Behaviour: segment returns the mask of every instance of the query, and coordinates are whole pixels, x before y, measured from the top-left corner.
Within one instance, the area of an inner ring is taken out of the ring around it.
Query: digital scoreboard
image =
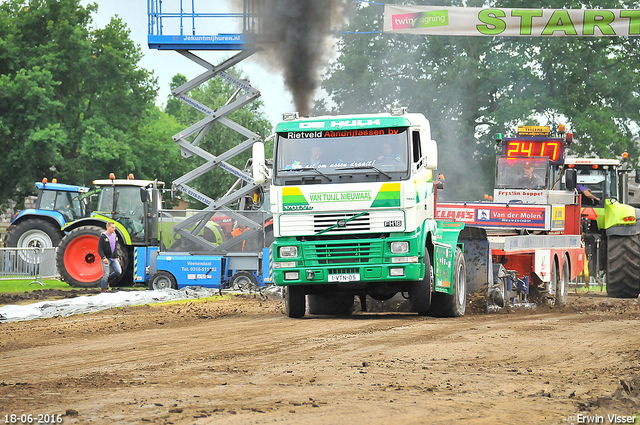
[[[512,157],[548,157],[551,162],[556,162],[563,159],[564,145],[561,140],[519,140],[515,139],[509,140],[505,139],[503,148],[505,156]]]
[[[503,154],[508,157],[548,157],[550,162],[562,162],[564,157],[565,140],[560,138],[555,138],[550,136],[550,127],[544,126],[518,126],[518,134],[516,138],[506,138],[502,140]],[[564,134],[564,126],[561,126],[561,134]],[[567,139],[572,136],[568,135]]]

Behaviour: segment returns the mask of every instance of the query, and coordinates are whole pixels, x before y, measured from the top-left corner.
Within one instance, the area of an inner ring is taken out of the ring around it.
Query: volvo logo
[[[346,220],[344,219],[341,219],[337,220],[337,227],[341,228],[345,228],[347,224]]]

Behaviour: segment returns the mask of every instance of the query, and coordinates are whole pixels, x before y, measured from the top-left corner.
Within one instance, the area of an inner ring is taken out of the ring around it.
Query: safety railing
[[[56,264],[56,248],[0,248],[0,281],[13,280],[31,280],[30,284],[33,283],[44,285],[42,278],[52,278],[58,275]]]
[[[259,3],[254,0],[243,0],[243,10],[234,12],[228,10],[229,4],[221,1],[185,0],[147,0],[148,28],[148,42],[150,48],[176,50],[174,49],[234,50],[242,50],[246,44],[252,44],[253,38],[249,36],[260,31],[258,16]]]

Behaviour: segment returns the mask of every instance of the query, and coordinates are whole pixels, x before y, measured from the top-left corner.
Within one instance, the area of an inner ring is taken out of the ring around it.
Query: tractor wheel
[[[640,235],[632,235],[630,236],[608,236],[607,247],[607,272],[606,281],[607,293],[609,297],[618,298],[637,298],[640,293]]]
[[[308,296],[309,308],[309,314],[322,315],[347,316],[352,314],[354,305],[354,295],[332,294],[311,294]]]
[[[453,283],[453,295],[437,292],[433,292],[432,309],[434,314],[443,317],[459,317],[465,315],[466,305],[466,266],[463,254],[461,248],[456,248],[454,263]]]
[[[426,249],[423,261],[425,270],[423,279],[412,283],[409,295],[409,299],[411,311],[418,313],[418,315],[426,315],[430,312],[432,300],[432,284],[431,267],[429,253]]]
[[[48,221],[37,219],[30,219],[10,227],[6,239],[6,247],[31,248],[48,248],[58,246],[64,233],[58,228]]]
[[[73,230],[64,237],[58,247],[56,258],[59,272],[63,280],[73,287],[89,288],[94,287],[99,287],[103,273],[98,248],[99,238],[104,229],[96,226],[84,226]],[[128,263],[128,258],[126,250],[119,242],[117,248],[117,253],[123,273],[126,274]],[[118,282],[112,282],[110,286],[116,286]]]
[[[306,305],[305,288],[301,286],[289,285],[291,286],[286,286],[284,290],[285,294],[285,308],[287,316],[291,318],[300,318],[305,315]]]
[[[149,281],[149,289],[154,290],[177,289],[177,283],[175,277],[171,273],[164,271],[159,271],[153,275]]]

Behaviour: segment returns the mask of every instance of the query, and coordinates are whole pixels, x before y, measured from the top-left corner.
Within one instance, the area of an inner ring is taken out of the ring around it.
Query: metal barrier
[[[56,255],[56,248],[36,248],[0,248],[0,281],[7,280],[12,280],[31,279],[30,284],[37,283],[43,286],[42,278],[52,278],[57,276]]]

